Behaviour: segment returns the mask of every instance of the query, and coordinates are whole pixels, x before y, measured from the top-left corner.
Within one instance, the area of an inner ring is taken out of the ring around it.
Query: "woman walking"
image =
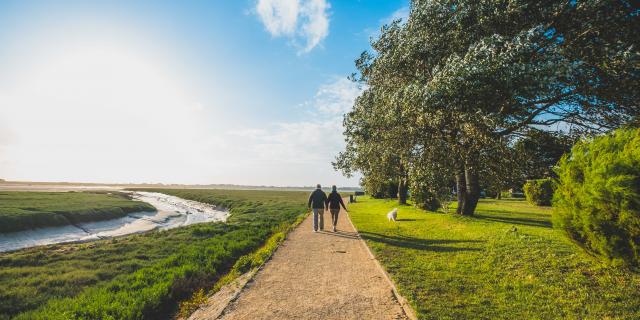
[[[337,188],[334,184],[332,187],[332,191],[329,195],[326,201],[327,205],[329,208],[331,215],[333,226],[333,231],[336,232],[336,227],[340,210],[340,206],[346,210],[347,210],[343,202],[341,195],[337,192]]]

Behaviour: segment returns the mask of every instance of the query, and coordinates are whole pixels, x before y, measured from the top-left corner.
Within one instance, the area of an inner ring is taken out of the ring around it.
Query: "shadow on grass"
[[[425,219],[396,219],[396,221],[414,221],[423,220]]]
[[[487,241],[481,240],[464,240],[428,239],[422,239],[399,236],[391,236],[367,232],[361,232],[361,237],[366,240],[382,243],[392,246],[421,250],[440,252],[476,251],[483,251],[479,248],[467,247],[443,246],[447,244],[467,244],[482,243]]]
[[[492,204],[492,203],[505,202],[522,203],[526,203],[526,199],[524,198],[503,198],[499,199],[489,198],[483,198],[481,203]]]
[[[525,212],[517,209],[503,208],[481,208],[476,211],[480,214],[486,213],[490,214],[501,215],[506,215],[511,216],[515,215],[532,217],[536,217],[542,220],[549,219],[552,213],[529,212]]]
[[[539,220],[521,217],[492,216],[482,215],[476,215],[475,218],[482,220],[512,224],[531,226],[538,227],[548,228],[552,228],[552,223],[547,220]]]
[[[357,233],[351,232],[341,231],[339,230],[335,232],[322,230],[317,232],[327,235],[345,238],[352,239],[360,239],[360,237]]]

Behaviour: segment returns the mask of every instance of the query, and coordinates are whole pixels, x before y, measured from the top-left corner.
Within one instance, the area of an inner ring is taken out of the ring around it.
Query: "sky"
[[[8,180],[138,183],[229,184],[286,186],[332,185],[357,187],[359,176],[348,178],[333,170],[331,162],[343,148],[342,115],[350,109],[361,89],[346,78],[355,71],[354,61],[362,51],[370,49],[370,39],[378,34],[382,25],[408,14],[408,0],[255,0],[209,1],[3,1],[0,5],[0,178]]]

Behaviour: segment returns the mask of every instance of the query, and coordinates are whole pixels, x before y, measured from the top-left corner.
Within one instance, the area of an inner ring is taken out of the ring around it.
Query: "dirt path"
[[[338,225],[338,232],[327,231],[312,233],[312,215],[293,231],[267,264],[247,285],[236,300],[225,309],[221,319],[408,319],[393,293],[391,286],[357,234],[344,211],[341,211]],[[330,230],[330,215],[327,211],[325,215],[325,230]]]

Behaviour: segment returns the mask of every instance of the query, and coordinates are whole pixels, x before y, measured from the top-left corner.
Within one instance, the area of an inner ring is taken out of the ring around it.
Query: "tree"
[[[485,150],[480,175],[482,177],[481,184],[482,189],[490,196],[501,199],[501,192],[510,189],[521,188],[524,182],[523,166],[522,165],[525,156],[514,147],[513,139],[503,139],[502,143],[498,144],[492,149]]]
[[[345,151],[340,157],[368,164],[378,161],[368,153],[360,153],[361,149],[374,148],[400,156],[400,165],[422,178],[432,176],[423,172],[445,167],[455,177],[458,193],[458,213],[473,215],[480,195],[481,175],[499,177],[498,167],[487,165],[486,160],[508,156],[503,143],[534,128],[553,129],[552,125],[562,124],[592,132],[605,131],[637,119],[640,78],[638,67],[638,32],[638,11],[625,1],[581,1],[576,3],[563,1],[442,1],[414,0],[406,24],[397,21],[383,28],[381,36],[372,44],[375,53],[364,52],[355,64],[359,72],[355,78],[366,88],[352,111],[345,116],[345,136],[348,143],[356,146]],[[443,186],[449,183],[446,179],[432,182]],[[619,28],[622,32],[611,32],[611,24]],[[365,168],[355,165],[357,171]]]
[[[533,129],[526,132],[524,136],[515,143],[514,147],[515,151],[518,155],[520,166],[525,180],[548,178],[555,177],[554,168],[562,156],[570,151],[577,138],[559,133]]]
[[[407,126],[407,121],[401,112],[402,106],[395,104],[391,97],[378,90],[372,90],[366,89],[355,101],[353,109],[344,119],[346,150],[340,153],[333,165],[336,170],[340,170],[349,177],[353,171],[359,171],[363,173],[365,180],[371,183],[376,183],[384,181],[398,181],[398,200],[400,204],[406,204],[409,181],[407,173],[407,164],[412,142],[406,139],[404,130]],[[356,66],[360,69],[363,79],[365,78],[369,68],[368,64],[372,57],[365,52],[356,62]],[[382,79],[379,86],[394,86],[396,82],[391,79]],[[397,23],[389,26],[387,35],[391,34],[392,30],[398,30],[399,26]],[[386,40],[393,41],[394,37],[390,36],[385,38],[381,38],[379,42],[382,47]],[[374,85],[365,81],[366,80],[356,80],[367,86]],[[382,114],[386,115],[384,122],[379,118]]]

